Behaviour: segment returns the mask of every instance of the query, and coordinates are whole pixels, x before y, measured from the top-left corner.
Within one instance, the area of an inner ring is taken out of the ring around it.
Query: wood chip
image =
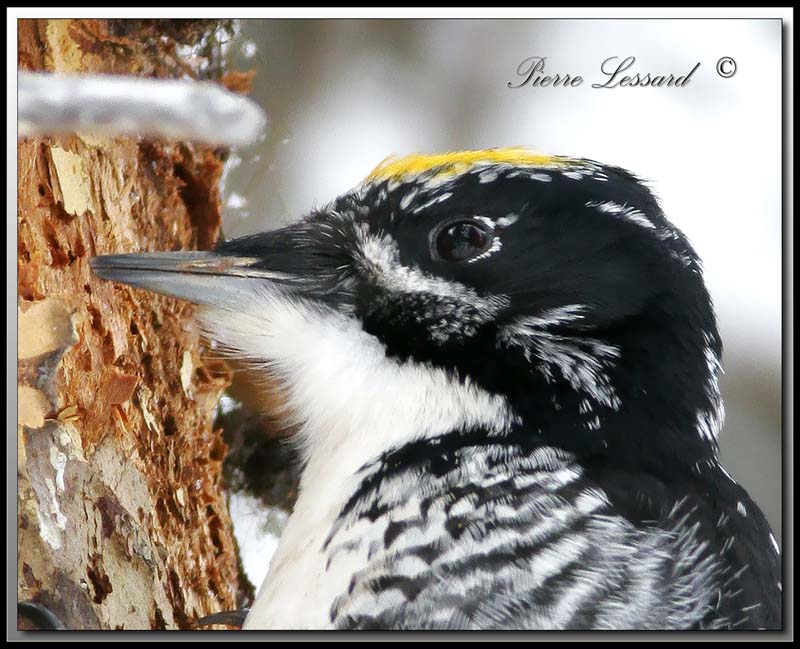
[[[33,428],[39,428],[43,426],[46,415],[52,410],[52,406],[46,396],[40,390],[24,385],[18,385],[18,425]]]
[[[73,344],[77,341],[71,317],[69,312],[63,303],[55,299],[47,298],[36,302],[22,302],[18,308],[18,355],[20,360],[32,358],[64,348]]]

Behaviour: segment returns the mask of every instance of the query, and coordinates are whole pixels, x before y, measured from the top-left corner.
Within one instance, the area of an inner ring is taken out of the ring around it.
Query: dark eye
[[[441,260],[454,262],[467,260],[479,255],[488,249],[492,241],[491,231],[482,223],[472,220],[461,220],[448,223],[434,231],[432,239],[434,257]]]

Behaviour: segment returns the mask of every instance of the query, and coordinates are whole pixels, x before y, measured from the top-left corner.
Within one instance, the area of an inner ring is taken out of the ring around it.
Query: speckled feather
[[[753,524],[760,534],[750,535],[726,501],[708,501],[692,487],[683,491],[644,474],[610,473],[551,447],[533,445],[522,430],[498,443],[486,443],[486,433],[480,431],[423,441],[391,453],[362,469],[362,484],[348,502],[323,548],[330,566],[344,553],[365,552],[366,561],[331,607],[330,620],[339,629],[730,629],[772,627],[779,621],[773,602],[765,602],[757,589],[741,587],[753,579],[743,562],[761,563],[757,541],[767,528],[762,517]],[[731,489],[752,508],[752,502],[736,486]],[[725,479],[717,472],[710,473],[706,480]]]

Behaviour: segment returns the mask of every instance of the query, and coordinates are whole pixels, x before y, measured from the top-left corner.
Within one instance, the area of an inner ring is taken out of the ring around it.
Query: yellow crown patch
[[[434,176],[456,176],[482,164],[506,164],[524,167],[537,167],[548,168],[568,166],[577,162],[568,158],[546,154],[524,147],[509,147],[493,149],[459,151],[440,154],[414,154],[399,158],[391,156],[382,161],[367,177],[367,181],[384,180],[402,180],[433,170],[439,170]]]

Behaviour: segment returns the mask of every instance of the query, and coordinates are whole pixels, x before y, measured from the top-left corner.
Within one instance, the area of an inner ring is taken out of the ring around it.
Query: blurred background
[[[230,51],[235,69],[256,69],[251,96],[265,108],[272,124],[262,145],[239,152],[229,163],[224,184],[224,228],[227,238],[282,226],[354,186],[387,155],[529,144],[549,153],[585,157],[627,168],[649,181],[669,217],[689,237],[704,262],[706,281],[714,300],[725,347],[722,389],[728,415],[721,436],[722,462],[765,512],[781,541],[781,26],[778,20],[245,20]],[[282,518],[242,493],[234,494],[231,505],[246,571],[257,588],[262,581]],[[634,72],[683,75],[701,63],[687,87],[593,89],[590,84],[605,82],[599,66],[609,56],[636,56]],[[517,88],[519,63],[530,56],[546,57],[546,72],[583,76],[584,84],[573,88]],[[725,79],[716,72],[717,61],[725,55],[737,61],[736,75]]]

